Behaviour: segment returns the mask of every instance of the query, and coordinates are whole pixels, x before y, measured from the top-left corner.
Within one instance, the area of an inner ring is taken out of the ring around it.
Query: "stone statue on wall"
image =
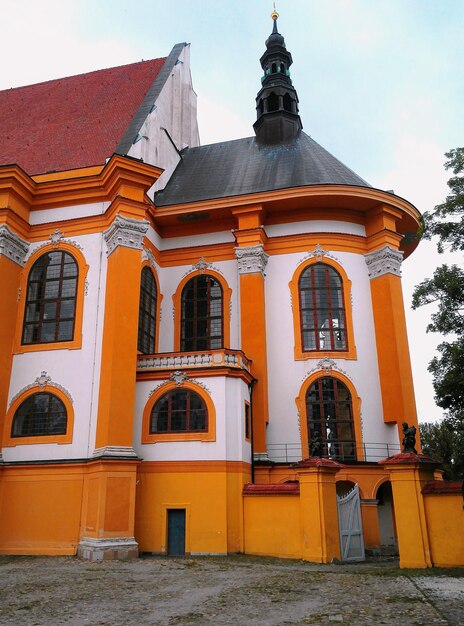
[[[411,453],[418,454],[415,447],[416,443],[416,428],[414,425],[408,426],[407,422],[403,422],[402,426],[403,436],[402,444],[404,453]]]

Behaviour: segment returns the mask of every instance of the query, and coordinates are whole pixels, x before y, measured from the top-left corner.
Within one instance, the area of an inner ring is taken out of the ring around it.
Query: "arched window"
[[[31,268],[28,278],[22,338],[22,344],[33,344],[70,341],[73,339],[75,322],[77,286],[78,282],[78,266],[76,261],[69,253],[58,250],[41,255]]]
[[[291,112],[292,110],[292,101],[291,96],[287,93],[286,93],[283,98],[283,106],[285,111]]]
[[[271,92],[268,98],[268,112],[278,111],[279,107],[279,99],[277,95],[273,92]]]
[[[216,349],[224,347],[223,313],[223,292],[220,283],[210,275],[201,274],[190,279],[182,290],[181,303],[181,351],[192,351]]]
[[[173,389],[164,394],[154,405],[150,414],[149,434],[170,433],[205,432],[208,430],[208,414],[206,406],[202,398],[196,393],[188,389]]]
[[[345,384],[333,377],[322,377],[312,383],[306,393],[306,409],[310,456],[317,457],[327,457],[340,460],[356,460],[356,446],[351,395]]]
[[[141,282],[139,308],[138,335],[138,351],[144,354],[151,354],[155,352],[156,322],[157,298],[157,288],[155,278],[150,268],[146,266],[142,269],[141,276]]]
[[[64,403],[56,395],[45,392],[40,392],[28,396],[20,405],[15,412],[12,423],[11,438],[55,435],[62,435],[66,434],[67,424],[67,412]]]
[[[302,273],[298,281],[301,328],[302,351],[342,351],[347,350],[347,340],[346,321],[343,291],[343,283],[340,275],[335,269],[325,263],[316,263],[308,266]]]

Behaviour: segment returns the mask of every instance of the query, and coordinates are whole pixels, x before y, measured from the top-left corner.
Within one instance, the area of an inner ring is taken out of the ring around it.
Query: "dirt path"
[[[315,624],[319,625],[346,624],[357,626],[380,624],[423,625],[464,623],[464,570],[442,575],[400,571],[395,564],[365,563],[361,565],[320,566],[297,562],[238,556],[225,558],[198,558],[174,560],[159,558],[145,558],[130,562],[110,562],[93,564],[66,557],[0,557],[0,624],[20,626],[51,625],[131,626],[140,625],[174,626],[183,624],[206,625],[265,625],[273,626]]]

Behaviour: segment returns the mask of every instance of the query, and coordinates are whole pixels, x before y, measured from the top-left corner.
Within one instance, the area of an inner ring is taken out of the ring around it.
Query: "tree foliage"
[[[424,237],[429,239],[433,236],[438,236],[438,251],[442,252],[446,249],[453,251],[464,251],[464,176],[460,175],[464,172],[464,148],[456,148],[445,154],[448,160],[444,163],[447,170],[452,169],[455,176],[449,179],[447,184],[451,192],[443,203],[436,206],[433,211],[424,214]]]
[[[452,480],[460,479],[463,475],[464,471],[464,457],[460,452],[464,443],[464,431],[462,423],[454,423],[454,419],[446,418],[439,422],[435,423],[429,422],[419,424],[419,429],[423,453],[441,462],[444,470],[444,478]]]
[[[423,448],[425,452],[442,460],[447,478],[464,477],[464,270],[457,265],[442,265],[435,270],[433,277],[425,280],[416,286],[413,296],[413,309],[432,303],[437,304],[437,310],[431,316],[431,321],[427,328],[427,332],[438,332],[449,337],[448,341],[442,342],[438,347],[438,355],[433,358],[428,367],[433,376],[436,404],[446,410],[445,416],[441,422],[420,424],[420,431]],[[433,211],[424,215],[424,238],[438,237],[437,249],[441,254],[445,249],[456,252],[464,250],[464,148],[456,148],[446,154],[448,160],[445,164],[446,169],[453,169],[454,176],[448,181],[450,193],[442,204],[437,205]]]

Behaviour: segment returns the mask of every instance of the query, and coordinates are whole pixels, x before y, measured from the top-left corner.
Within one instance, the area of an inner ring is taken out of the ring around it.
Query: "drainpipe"
[[[254,455],[254,444],[253,413],[253,404],[252,399],[254,386],[257,381],[253,377],[253,380],[248,384],[249,394],[250,418],[250,429],[251,451],[251,482],[254,483],[255,472]]]

